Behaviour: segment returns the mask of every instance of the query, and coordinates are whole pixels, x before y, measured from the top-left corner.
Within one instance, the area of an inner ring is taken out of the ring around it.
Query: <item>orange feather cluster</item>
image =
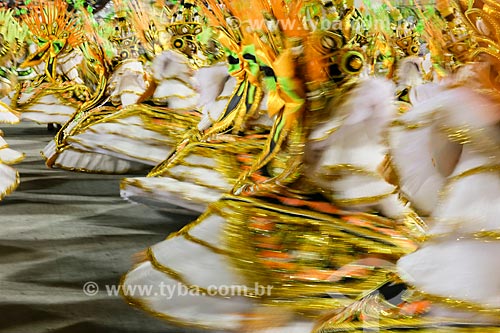
[[[202,11],[208,21],[212,26],[217,27],[227,28],[227,23],[225,19],[224,7],[222,3],[216,0],[207,0],[203,2]]]
[[[27,7],[28,12],[22,18],[34,36],[49,40],[56,39],[65,39],[68,45],[72,47],[76,47],[85,41],[85,34],[78,16],[74,14],[74,11],[68,11],[68,3],[64,0],[43,1],[33,0]]]
[[[325,55],[324,51],[321,45],[322,33],[311,33],[308,37],[304,42],[304,63],[306,68],[305,73],[308,82],[313,82],[316,84],[320,84],[329,81],[328,68],[329,60],[327,55]]]
[[[147,8],[138,0],[132,0],[129,2],[130,12],[130,16],[131,22],[135,30],[143,45],[147,45],[151,43],[151,40],[147,38],[154,33],[159,33],[162,29],[164,30],[170,15],[170,11],[167,6],[159,7],[156,5]],[[156,28],[156,31],[151,30]]]
[[[242,35],[238,25],[231,25],[231,18],[237,18],[237,16],[229,10],[229,1],[205,0],[200,3],[201,7],[201,11],[207,20],[210,26],[215,27],[219,32],[219,41],[224,47],[234,50],[235,45],[242,42]],[[234,20],[233,23],[237,23]]]

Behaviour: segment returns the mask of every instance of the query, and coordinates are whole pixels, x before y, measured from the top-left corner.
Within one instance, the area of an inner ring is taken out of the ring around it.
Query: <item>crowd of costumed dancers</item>
[[[168,213],[178,206],[198,214],[199,218],[137,256],[137,264],[121,278],[123,296],[127,302],[171,323],[219,331],[308,333],[361,332],[367,329],[396,332],[498,332],[500,321],[500,157],[500,4],[494,0],[438,0],[431,7],[423,4],[399,5],[392,1],[356,3],[346,0],[207,0],[160,1],[116,0],[106,10],[95,12],[82,1],[33,0],[14,8],[0,7],[0,123],[27,121],[44,124],[57,133],[52,141],[39,144],[47,167],[79,172],[144,175],[122,179],[120,192],[123,199]],[[15,151],[0,136],[0,195],[5,197],[19,185],[19,175],[13,165],[25,156]],[[153,294],[141,295],[123,292],[137,285],[153,285]],[[165,288],[180,286],[194,292],[164,297]],[[223,286],[242,286],[255,292],[223,294]],[[258,292],[263,285],[269,292]]]

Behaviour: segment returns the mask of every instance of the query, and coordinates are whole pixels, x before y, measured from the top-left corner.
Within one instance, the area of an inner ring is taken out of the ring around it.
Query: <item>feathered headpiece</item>
[[[402,10],[395,7],[390,7],[391,11],[389,16],[391,20],[392,39],[394,40],[395,45],[401,56],[409,56],[418,55],[420,48],[420,35],[417,31],[417,14],[407,10]],[[412,18],[415,21],[411,21]]]
[[[173,49],[183,53],[189,58],[195,57],[198,51],[197,36],[201,34],[203,30],[202,25],[202,18],[198,11],[198,9],[193,0],[182,0],[172,11],[170,22],[167,27],[167,30],[171,36],[170,44]]]
[[[129,7],[128,3],[121,0],[113,0],[115,13],[113,20],[114,30],[113,34],[109,38],[116,50],[117,55],[114,60],[117,64],[128,59],[139,59],[143,50],[143,46],[140,42],[139,36],[133,23],[132,7]]]
[[[142,44],[150,54],[158,54],[165,50],[167,47],[168,40],[166,28],[168,19],[171,15],[170,9],[166,6],[160,5],[151,6],[147,7],[138,0],[132,0],[128,3],[131,9],[130,14],[130,18],[135,31],[142,43]]]
[[[29,32],[27,27],[23,24],[18,23],[13,14],[12,10],[0,6],[0,59],[5,59],[6,56],[12,56],[16,54],[18,49],[21,47],[27,37]],[[0,63],[1,66],[1,60]]]
[[[85,41],[85,33],[82,28],[82,24],[78,16],[72,11],[68,11],[68,5],[66,1],[62,0],[44,1],[35,0],[27,5],[27,13],[21,17],[28,27],[38,48],[20,67],[27,67],[39,65],[43,61],[47,61],[46,73],[53,78],[55,74],[55,60],[59,55],[76,47]]]
[[[86,70],[91,68],[95,77],[92,81],[95,83],[100,82],[101,76],[105,76],[110,74],[112,70],[112,62],[115,52],[115,50],[110,40],[114,27],[108,22],[104,21],[97,22],[93,15],[83,8],[80,11],[83,24],[83,28],[86,34],[88,42],[85,43],[80,46],[86,61],[82,67],[83,74],[87,76],[93,76]]]

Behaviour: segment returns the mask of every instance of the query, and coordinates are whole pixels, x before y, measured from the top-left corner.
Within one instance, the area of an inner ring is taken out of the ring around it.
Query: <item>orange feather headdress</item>
[[[32,34],[35,42],[38,46],[37,51],[30,56],[22,65],[22,67],[34,66],[50,58],[54,59],[62,53],[76,47],[85,41],[85,34],[79,17],[72,11],[68,11],[68,5],[66,1],[62,0],[45,1],[33,0],[27,7],[27,14],[23,15],[22,19],[28,27]]]

